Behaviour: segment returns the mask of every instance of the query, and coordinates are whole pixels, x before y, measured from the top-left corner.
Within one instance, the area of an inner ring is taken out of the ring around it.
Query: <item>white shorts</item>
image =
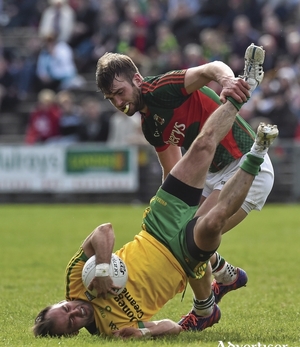
[[[254,180],[246,198],[241,207],[248,214],[252,210],[261,210],[265,203],[272,189],[274,181],[274,172],[272,164],[268,154],[267,154],[262,165],[261,166],[261,170]],[[213,190],[221,190],[226,182],[237,170],[245,159],[246,155],[243,156],[243,157],[233,162],[221,170],[215,173],[208,173],[202,195],[207,198]]]

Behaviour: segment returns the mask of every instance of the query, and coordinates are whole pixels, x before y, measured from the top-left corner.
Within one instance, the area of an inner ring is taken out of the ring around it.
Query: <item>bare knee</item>
[[[197,232],[200,242],[210,243],[214,244],[219,242],[222,234],[222,230],[227,220],[227,214],[225,209],[214,209],[209,213],[201,220],[201,218],[198,220],[200,224],[196,225]]]

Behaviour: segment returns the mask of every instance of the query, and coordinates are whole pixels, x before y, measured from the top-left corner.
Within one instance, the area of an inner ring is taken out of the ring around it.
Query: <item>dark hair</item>
[[[111,93],[111,88],[114,80],[116,76],[124,76],[127,80],[131,82],[135,74],[140,72],[137,67],[129,56],[123,54],[115,53],[110,53],[106,52],[97,62],[96,76],[96,80],[97,86],[102,93],[109,94]]]
[[[40,313],[39,313],[35,319],[35,323],[32,329],[35,336],[36,337],[47,337],[45,336],[52,337],[57,337],[61,336],[61,335],[53,333],[53,329],[54,321],[50,319],[45,317],[48,312],[52,307],[52,305],[45,307]]]

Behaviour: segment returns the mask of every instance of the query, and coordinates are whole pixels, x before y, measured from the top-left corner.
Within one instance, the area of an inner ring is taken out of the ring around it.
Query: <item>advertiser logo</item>
[[[184,132],[186,128],[185,124],[180,124],[177,122],[176,122],[172,131],[170,135],[169,139],[166,143],[173,145],[177,145],[181,143],[181,142],[185,136]]]

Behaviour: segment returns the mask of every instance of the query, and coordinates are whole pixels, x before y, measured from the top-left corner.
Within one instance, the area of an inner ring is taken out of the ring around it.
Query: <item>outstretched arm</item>
[[[111,257],[113,250],[115,238],[113,228],[110,223],[106,223],[97,227],[87,238],[84,242],[82,246],[85,253],[88,257],[95,255],[96,259],[96,265],[103,264],[109,265],[111,262]],[[89,286],[90,290],[96,289],[98,293],[98,297],[106,298],[107,294],[115,294],[113,289],[119,289],[119,287],[114,286],[113,281],[109,275],[101,277],[94,277]]]
[[[159,321],[154,321],[144,322],[145,328],[140,329],[131,327],[121,329],[118,331],[114,332],[114,336],[119,337],[124,339],[128,338],[157,337],[168,335],[178,335],[182,331],[182,327],[176,323],[168,319],[164,319]]]
[[[218,83],[222,86],[222,91],[220,97],[222,103],[226,102],[226,97],[230,96],[235,99],[238,103],[246,102],[250,95],[249,92],[250,87],[247,82],[240,78],[236,78],[232,70],[229,66],[222,62],[218,61],[214,61],[197,67],[190,68],[186,71],[185,80],[185,88],[189,94],[195,91],[208,84],[209,82],[214,81]]]

